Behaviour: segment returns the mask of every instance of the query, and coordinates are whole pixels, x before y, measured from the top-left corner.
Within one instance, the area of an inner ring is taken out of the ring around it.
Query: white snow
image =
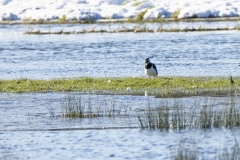
[[[39,1],[31,0],[28,1],[24,0],[0,0],[0,21],[9,20],[27,20],[25,19],[34,20],[55,20],[64,16],[66,16],[67,20],[105,19],[121,19],[134,18],[138,14],[143,11],[147,10],[143,18],[145,19],[160,18],[171,18],[171,15],[176,11],[180,11],[178,18],[198,18],[221,17],[235,17],[240,16],[240,0],[171,0],[37,0]]]

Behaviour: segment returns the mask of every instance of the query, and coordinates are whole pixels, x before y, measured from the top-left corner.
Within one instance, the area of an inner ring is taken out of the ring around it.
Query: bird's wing
[[[156,67],[154,63],[153,66],[153,67],[156,71],[156,75],[158,75],[158,72]]]

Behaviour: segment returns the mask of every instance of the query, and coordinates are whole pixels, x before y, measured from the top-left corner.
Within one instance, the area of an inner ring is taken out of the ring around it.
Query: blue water
[[[95,77],[134,77],[145,76],[143,69],[145,58],[150,57],[152,62],[155,63],[159,71],[159,76],[239,76],[239,67],[240,59],[239,54],[240,46],[239,31],[226,31],[183,33],[118,33],[110,34],[106,33],[102,34],[60,35],[24,35],[23,33],[28,29],[28,25],[19,25],[17,26],[7,25],[5,26],[0,26],[0,79],[15,79],[19,78],[40,79],[65,78],[86,76]],[[37,25],[32,25],[33,30],[39,30],[46,31],[50,29],[52,31],[59,31],[62,29],[65,31],[81,31],[84,26],[78,25],[65,25],[59,26]],[[156,29],[159,24],[147,24],[151,28]],[[85,25],[85,29],[90,29],[97,24],[92,25]],[[179,25],[183,27],[187,25],[191,26],[194,24],[184,23]],[[227,27],[221,23],[214,26]],[[117,24],[111,28],[116,28],[122,26]],[[215,27],[205,22],[206,27],[210,26]],[[233,28],[236,23],[232,23]],[[106,25],[102,27],[108,29]]]
[[[232,147],[235,137],[239,137],[239,131],[221,130],[210,132],[196,131],[177,133],[164,133],[157,131],[144,131],[124,129],[125,130],[96,130],[53,132],[48,132],[44,131],[38,132],[33,132],[29,131],[25,132],[0,132],[0,139],[2,144],[5,144],[0,149],[2,158],[9,159],[77,159],[87,159],[101,160],[110,159],[132,159],[137,160],[152,159],[156,160],[160,159],[167,160],[173,159],[178,150],[185,148],[198,155],[199,159],[209,160],[209,159],[213,160],[224,154],[223,150],[226,147]]]
[[[61,100],[65,98],[69,93],[60,92],[58,93],[0,93],[0,159],[97,159],[142,159],[170,159],[177,154],[178,149],[184,149],[191,152],[196,152],[197,156],[202,159],[215,159],[223,154],[226,147],[230,152],[233,146],[240,141],[239,137],[240,133],[238,128],[228,129],[222,128],[203,131],[202,130],[190,129],[179,132],[170,130],[169,132],[156,130],[152,131],[148,130],[141,131],[140,128],[131,129],[128,127],[140,127],[136,115],[139,109],[145,109],[149,104],[152,108],[163,104],[170,107],[175,104],[179,104],[187,107],[191,107],[197,104],[213,104],[219,107],[228,105],[232,97],[195,97],[175,98],[157,99],[153,97],[136,96],[98,95],[82,95],[82,103],[87,108],[90,101],[93,112],[99,106],[108,109],[111,105],[113,101],[115,111],[121,110],[120,114],[116,112],[111,117],[87,118],[76,118],[70,119],[61,117],[62,112],[61,105]],[[235,96],[234,102],[239,105],[239,99]],[[129,112],[132,116],[127,116]]]

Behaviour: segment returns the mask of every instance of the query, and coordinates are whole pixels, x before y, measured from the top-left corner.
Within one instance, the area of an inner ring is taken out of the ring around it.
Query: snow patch
[[[0,0],[0,4],[2,5],[6,5],[13,0]]]
[[[19,20],[19,19],[17,15],[11,12],[7,12],[3,14],[2,14],[0,18],[2,20]]]
[[[168,18],[170,17],[170,13],[166,10],[163,8],[152,8],[154,9],[149,9],[145,14],[143,18],[146,19],[163,18]]]
[[[152,7],[154,7],[154,5],[152,3],[148,2],[144,3],[140,3],[136,8],[136,10],[148,9]]]
[[[127,0],[129,1],[121,0],[40,0],[36,1],[16,0],[0,0],[0,21],[7,20],[23,20],[27,18],[36,19],[50,20],[54,20],[60,18],[65,15],[67,20],[75,20],[94,19],[107,18],[112,19],[133,18],[137,16],[141,11],[148,9],[146,13],[143,18],[145,19],[160,18],[170,18],[172,13],[175,11],[180,10],[178,18],[197,18],[220,17],[233,17],[240,16],[240,1],[234,0],[228,0],[226,3],[226,0],[203,0],[199,1],[185,0],[163,0],[159,1],[155,0]]]

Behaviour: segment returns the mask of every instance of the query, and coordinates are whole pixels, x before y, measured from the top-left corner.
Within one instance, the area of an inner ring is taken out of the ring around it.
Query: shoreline
[[[240,21],[240,17],[219,17],[217,18],[188,18],[182,19],[170,18],[158,19],[154,19],[144,20],[138,21],[134,19],[106,19],[90,20],[72,21],[62,21],[58,20],[48,21],[20,21],[22,20],[16,21],[0,21],[0,25],[29,25],[31,24],[36,25],[57,24],[55,25],[62,24],[93,24],[112,23],[160,23],[179,22],[184,22],[188,23],[193,22],[206,22],[231,21]]]

